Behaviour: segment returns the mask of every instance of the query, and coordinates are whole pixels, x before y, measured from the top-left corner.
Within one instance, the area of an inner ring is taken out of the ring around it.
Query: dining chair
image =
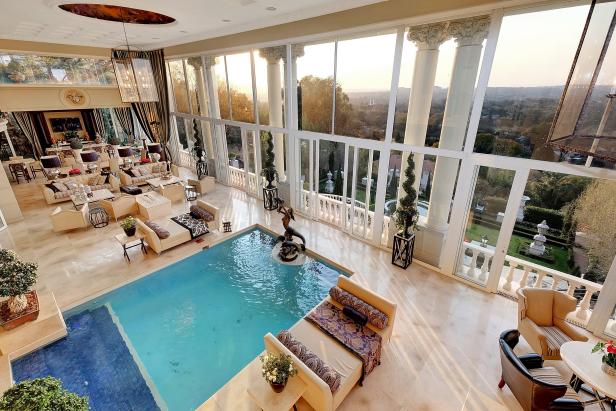
[[[19,177],[25,178],[26,182],[30,182],[31,178],[29,174],[28,170],[24,165],[23,163],[15,163],[9,165],[10,170],[16,182],[19,184],[20,182]]]

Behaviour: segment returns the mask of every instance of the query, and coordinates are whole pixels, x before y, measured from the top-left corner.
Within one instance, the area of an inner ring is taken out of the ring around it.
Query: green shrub
[[[88,398],[79,396],[62,388],[60,380],[51,377],[45,377],[32,380],[26,380],[12,387],[5,392],[0,400],[0,411],[13,411],[17,410],[28,411],[86,411],[89,409]]]
[[[557,210],[533,206],[525,206],[524,220],[533,223],[538,224],[545,220],[548,226],[553,229],[558,230],[562,230],[563,226],[563,216],[561,212]]]

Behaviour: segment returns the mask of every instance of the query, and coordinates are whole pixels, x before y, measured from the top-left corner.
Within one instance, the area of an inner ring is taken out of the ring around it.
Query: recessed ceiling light
[[[150,39],[154,40],[158,40],[161,38],[157,37],[153,37]]]
[[[225,23],[228,23],[232,21],[229,19],[222,19],[221,21]]]
[[[277,10],[277,8],[273,6],[269,6],[264,9],[268,11],[273,11]]]
[[[181,33],[188,33],[188,31],[186,30],[180,30]]]

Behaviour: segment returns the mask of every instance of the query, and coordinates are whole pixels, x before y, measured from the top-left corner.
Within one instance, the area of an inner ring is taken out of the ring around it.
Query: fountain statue
[[[289,224],[291,220],[295,220],[293,210],[291,207],[285,206],[284,200],[277,198],[276,200],[278,205],[277,212],[283,214],[282,222],[285,229],[285,233],[277,238],[278,242],[282,242],[277,256],[284,262],[290,262],[296,260],[301,252],[305,251],[305,237],[293,229]],[[298,237],[302,242],[300,245],[293,240],[293,237]]]
[[[545,234],[548,232],[549,227],[546,223],[546,220],[544,220],[539,224],[537,225],[538,233],[533,238],[534,241],[530,244],[528,251],[531,254],[537,256],[543,256],[546,252],[545,244],[546,240]]]

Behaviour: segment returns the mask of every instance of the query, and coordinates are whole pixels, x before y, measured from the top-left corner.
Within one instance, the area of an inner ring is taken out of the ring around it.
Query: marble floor
[[[328,225],[297,217],[295,228],[306,236],[308,248],[354,271],[354,279],[399,304],[392,341],[385,348],[381,364],[360,387],[356,387],[342,404],[339,410],[490,410],[521,409],[508,388],[499,391],[500,363],[497,340],[500,331],[516,327],[516,303],[501,296],[469,287],[458,281],[415,264],[404,270],[391,265],[389,253],[353,238]],[[158,255],[150,250],[148,255],[142,255],[137,248],[130,250],[131,262],[126,261],[113,236],[122,230],[114,221],[104,228],[53,233],[48,215],[59,205],[48,206],[43,199],[39,181],[12,185],[25,219],[11,225],[0,233],[0,246],[16,250],[23,258],[38,262],[40,275],[37,289],[53,291],[61,308],[65,310],[108,290],[119,286],[198,251],[207,244],[229,235],[217,232],[206,235],[202,244],[193,241]],[[278,231],[282,230],[279,214],[265,211],[259,201],[239,190],[217,184],[216,191],[205,196],[205,200],[220,208],[224,220],[231,220],[234,231],[258,223]],[[173,204],[173,211],[178,213],[188,208],[186,201]],[[566,377],[569,372],[563,364],[555,363]],[[528,346],[523,341],[519,347],[520,352],[529,351]],[[247,400],[241,408],[252,409]],[[70,207],[72,203],[68,202],[58,206]],[[241,396],[233,402],[243,401]]]

